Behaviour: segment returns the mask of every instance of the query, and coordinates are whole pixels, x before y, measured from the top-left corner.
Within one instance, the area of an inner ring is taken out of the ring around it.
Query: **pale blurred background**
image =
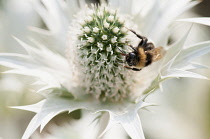
[[[163,84],[163,92],[157,92],[151,95],[147,100],[148,101],[160,104],[160,106],[149,108],[152,112],[142,110],[140,111],[142,123],[145,133],[146,139],[210,139],[210,82],[208,81],[193,79],[173,79]],[[0,74],[0,139],[20,139],[29,122],[33,115],[33,113],[8,108],[8,106],[25,105],[34,103],[41,99],[41,97],[33,92],[32,85],[33,81],[28,77],[4,74]],[[15,36],[28,43],[28,36],[33,35],[28,28],[31,26],[44,27],[44,24],[28,2],[28,0],[0,0],[0,52],[13,52],[24,53],[24,51],[12,37]],[[87,120],[91,119],[91,116],[82,118],[82,122],[76,121],[85,115],[80,112],[79,110],[69,115],[67,113],[61,114],[54,118],[47,126],[41,135],[37,132],[33,135],[32,139],[54,139],[69,139],[67,138],[77,139],[78,129],[86,127],[87,130],[91,130]],[[210,27],[195,24],[186,43],[190,44],[201,41],[210,40]],[[210,17],[210,0],[204,0],[203,2],[191,10],[182,15],[182,17],[196,17],[201,16]],[[116,127],[107,133],[104,138],[111,139],[113,138],[128,139],[128,137],[119,137],[126,135],[120,127]],[[171,42],[177,39],[187,24],[183,23],[176,23],[178,24],[182,24],[182,28],[176,31],[172,37]],[[210,66],[210,56],[209,54],[197,60],[209,66]],[[210,78],[210,70],[196,70],[200,73]],[[1,71],[5,71],[7,68],[0,67]],[[92,0],[92,2],[97,3],[97,0]]]

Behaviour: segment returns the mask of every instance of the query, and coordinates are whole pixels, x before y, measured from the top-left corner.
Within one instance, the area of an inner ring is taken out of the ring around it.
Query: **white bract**
[[[92,37],[88,37],[87,40],[88,42],[93,43],[95,39]]]
[[[125,27],[123,27],[123,29],[122,27],[120,31],[123,33],[127,33],[128,31],[129,30]]]
[[[90,22],[94,19],[90,16],[87,16],[86,21],[88,22]]]
[[[114,16],[110,15],[107,20],[107,21],[112,22],[114,21]]]
[[[119,17],[118,20],[120,23],[124,23],[126,21],[121,17]]]
[[[101,43],[97,43],[97,45],[99,48],[99,49],[103,50],[103,44]]]
[[[100,11],[96,14],[100,17],[104,16],[103,15],[103,12],[101,11]]]
[[[116,11],[114,9],[110,9],[109,12],[110,14],[114,15]]]
[[[93,28],[93,32],[98,33],[99,32],[99,28],[95,27]]]
[[[111,43],[116,43],[117,41],[117,37],[115,36],[111,39]]]
[[[49,121],[56,115],[65,111],[71,112],[78,109],[85,109],[102,114],[107,111],[110,118],[105,125],[104,130],[98,135],[101,136],[115,124],[121,124],[129,136],[133,139],[145,139],[139,115],[138,110],[155,104],[146,103],[145,100],[148,95],[161,87],[161,82],[171,78],[188,77],[203,79],[207,78],[192,71],[194,69],[207,66],[192,64],[192,60],[209,52],[210,50],[210,41],[192,45],[183,49],[190,29],[184,32],[182,37],[169,47],[167,43],[172,32],[171,25],[178,15],[197,4],[197,1],[183,0],[171,0],[165,1],[155,0],[145,6],[141,4],[146,2],[142,0],[137,1],[133,0],[129,1],[125,0],[110,0],[111,5],[104,3],[99,7],[92,5],[91,7],[85,6],[83,0],[76,2],[72,0],[66,1],[53,0],[49,1],[45,0],[35,0],[30,2],[32,2],[37,11],[43,19],[48,29],[48,36],[54,36],[50,39],[57,47],[48,47],[48,40],[45,45],[33,40],[33,42],[37,47],[31,46],[15,38],[24,48],[28,54],[24,55],[22,54],[0,53],[0,64],[12,68],[6,73],[13,73],[31,76],[38,80],[36,83],[44,86],[37,91],[41,94],[45,95],[45,99],[33,105],[17,107],[16,108],[35,112],[36,114],[27,128],[22,139],[28,139],[35,130],[41,125],[41,131]],[[132,45],[136,46],[136,42],[138,43],[142,40],[127,29],[132,29],[151,39],[156,45],[156,47],[161,46],[167,51],[163,58],[138,72],[129,70],[123,67],[120,63],[124,62],[125,58],[120,53],[120,49],[126,52],[129,50],[128,46]],[[207,24],[208,19],[199,20],[198,23]],[[41,29],[39,37],[46,35]],[[196,22],[196,19],[187,19],[188,22]],[[68,46],[64,45],[68,42]],[[119,10],[115,9],[122,8]]]
[[[104,22],[104,26],[105,28],[109,28],[110,24],[106,22]]]
[[[117,34],[119,30],[119,29],[120,28],[117,27],[113,28],[112,32],[113,30],[113,33]]]
[[[91,31],[89,27],[84,27],[84,29],[83,29],[86,33],[90,33],[90,31]]]
[[[121,43],[125,43],[126,42],[126,38],[121,38],[120,41]]]
[[[104,40],[107,40],[107,35],[103,35],[101,38]]]

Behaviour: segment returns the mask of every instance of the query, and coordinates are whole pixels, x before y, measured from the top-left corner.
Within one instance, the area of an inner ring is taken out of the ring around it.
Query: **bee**
[[[138,71],[143,70],[141,69],[147,66],[148,66],[154,62],[157,61],[162,58],[164,54],[164,50],[163,47],[159,47],[155,48],[154,44],[150,42],[149,43],[147,38],[136,33],[134,30],[130,29],[129,30],[133,33],[137,36],[137,37],[141,39],[141,40],[137,47],[134,47],[131,45],[128,46],[131,47],[133,51],[127,54],[122,50],[118,47],[118,48],[121,52],[120,54],[124,56],[125,56],[125,61],[122,63],[127,63],[128,66],[123,66],[126,68],[131,70]]]

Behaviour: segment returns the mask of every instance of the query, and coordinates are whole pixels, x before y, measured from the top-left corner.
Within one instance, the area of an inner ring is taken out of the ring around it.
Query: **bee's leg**
[[[126,61],[118,61],[120,60],[117,61],[119,64],[120,65],[126,63]],[[124,65],[122,65],[122,66],[123,66]]]
[[[127,45],[130,47],[136,52],[137,52],[136,48],[135,48],[131,45]]]
[[[130,31],[134,33],[137,37],[141,39],[141,41],[138,45],[138,47],[145,47],[147,44],[148,39],[147,38],[136,33],[134,30],[130,29]]]
[[[143,40],[144,38],[144,37],[138,34],[133,30],[132,29],[128,29],[133,33],[139,38]]]
[[[143,38],[138,45],[138,47],[143,47],[144,49],[145,50],[146,50],[148,39],[145,37],[143,37]]]
[[[126,66],[124,66],[125,68],[130,69],[136,71],[140,71],[142,69],[133,68]]]
[[[145,51],[151,50],[155,48],[154,44],[152,43],[147,43],[147,45],[145,47]]]
[[[123,53],[119,53],[123,56],[126,56],[128,54]]]
[[[141,71],[141,69],[133,68],[131,69],[134,71]]]

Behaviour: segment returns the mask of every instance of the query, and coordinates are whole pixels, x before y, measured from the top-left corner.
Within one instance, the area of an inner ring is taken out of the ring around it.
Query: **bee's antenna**
[[[130,30],[128,27],[124,26],[126,28],[129,30]]]
[[[120,54],[124,56],[128,55],[126,53],[126,52],[121,49],[117,46],[117,47],[120,51],[121,53]]]
[[[125,26],[124,27],[126,28],[130,31],[135,34],[137,34],[134,30],[129,28]]]

